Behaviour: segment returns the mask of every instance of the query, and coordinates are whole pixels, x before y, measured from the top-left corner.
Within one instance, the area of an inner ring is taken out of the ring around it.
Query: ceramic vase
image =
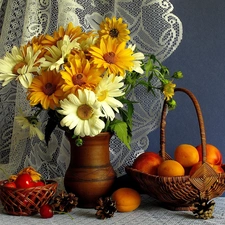
[[[67,192],[71,192],[75,194],[78,198],[78,207],[85,208],[94,208],[96,205],[99,198],[109,195],[113,187],[116,178],[116,174],[110,162],[110,157],[109,146],[111,137],[111,133],[103,132],[96,136],[92,137],[83,137],[83,146],[76,146],[75,141],[70,135],[66,135],[70,143],[71,148],[70,161],[69,166],[65,174],[64,181],[64,185]]]

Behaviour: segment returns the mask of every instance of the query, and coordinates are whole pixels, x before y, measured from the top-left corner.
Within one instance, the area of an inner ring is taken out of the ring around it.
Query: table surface
[[[0,225],[10,225],[14,224],[19,225],[64,225],[72,225],[76,224],[87,225],[116,224],[121,225],[137,225],[142,224],[140,225],[152,224],[156,225],[169,224],[171,225],[176,224],[183,225],[214,224],[225,224],[225,197],[219,197],[214,199],[216,203],[215,208],[214,214],[214,218],[206,220],[199,219],[195,218],[192,212],[188,211],[171,211],[167,209],[161,207],[160,203],[147,195],[141,195],[142,199],[141,206],[140,204],[139,208],[131,212],[122,213],[116,212],[113,217],[105,220],[97,219],[95,215],[96,211],[95,209],[90,209],[74,208],[70,214],[72,218],[66,214],[57,214],[49,219],[45,219],[41,218],[39,214],[32,216],[16,216],[4,214],[3,210],[1,205],[0,216]]]

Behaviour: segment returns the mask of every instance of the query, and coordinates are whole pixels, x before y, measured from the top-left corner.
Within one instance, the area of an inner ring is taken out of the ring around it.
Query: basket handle
[[[204,122],[200,106],[196,98],[193,93],[188,90],[184,88],[175,88],[175,92],[180,91],[178,92],[183,92],[189,96],[193,103],[197,114],[200,131],[201,142],[202,148],[202,160],[204,164],[206,161],[206,139]],[[166,152],[165,148],[166,144],[166,137],[165,133],[166,123],[166,117],[168,109],[168,104],[167,106],[166,101],[164,101],[161,118],[160,131],[160,152],[159,152],[164,160],[169,157]]]

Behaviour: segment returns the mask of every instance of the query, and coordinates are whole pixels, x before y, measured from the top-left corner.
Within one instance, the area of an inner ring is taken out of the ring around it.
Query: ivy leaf
[[[131,138],[129,134],[128,133],[128,128],[126,122],[116,119],[115,120],[111,122],[110,126],[110,130],[114,132],[121,141],[126,145],[128,149],[131,149],[130,144],[130,140]]]

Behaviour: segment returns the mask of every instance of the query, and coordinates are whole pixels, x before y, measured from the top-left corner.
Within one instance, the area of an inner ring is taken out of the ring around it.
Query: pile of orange
[[[186,168],[192,167],[194,165],[199,162],[199,154],[197,150],[194,146],[187,144],[181,144],[175,149],[174,156],[174,160],[166,160],[158,166],[158,175],[161,176],[184,176],[187,170]]]
[[[142,172],[146,173],[146,167],[151,168],[153,164],[155,168],[155,161],[160,162],[157,165],[157,172],[152,173],[152,169],[149,169],[149,174],[168,177],[175,176],[193,175],[196,171],[202,164],[202,149],[201,145],[195,147],[189,144],[180,144],[175,150],[174,155],[174,159],[166,160],[162,161],[162,162],[158,159],[148,159],[146,156],[146,160],[143,160],[144,156],[142,156],[142,162],[140,159],[141,157],[136,158],[133,164],[133,168],[141,171]],[[206,162],[213,167],[214,170],[218,173],[222,173],[224,172],[222,164],[222,155],[218,148],[210,144],[206,144]]]

